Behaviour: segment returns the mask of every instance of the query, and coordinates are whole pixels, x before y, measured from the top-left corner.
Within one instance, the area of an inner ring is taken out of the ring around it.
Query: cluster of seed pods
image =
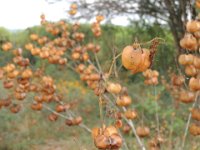
[[[24,50],[20,49],[11,50],[13,45],[9,42],[2,44],[2,50],[8,52],[12,50],[14,55],[12,62],[8,64],[0,69],[0,79],[2,79],[4,88],[8,89],[11,94],[6,98],[0,101],[0,108],[5,107],[9,108],[14,114],[20,111],[22,106],[20,104],[25,100],[30,92],[34,93],[34,97],[31,103],[31,109],[35,111],[40,111],[45,108],[46,108],[52,112],[48,117],[49,120],[53,122],[57,120],[59,116],[68,115],[65,119],[65,124],[69,126],[80,125],[83,120],[81,116],[69,116],[67,111],[70,111],[72,103],[64,103],[63,96],[59,95],[57,91],[55,81],[51,76],[45,75],[45,65],[50,64],[58,65],[64,67],[69,65],[80,75],[80,79],[85,82],[88,87],[98,96],[100,105],[105,101],[106,106],[109,100],[102,100],[107,98],[113,97],[116,110],[112,115],[116,121],[111,125],[106,125],[104,124],[100,127],[96,127],[92,129],[92,135],[95,146],[99,149],[104,150],[109,149],[116,150],[121,149],[123,142],[120,132],[121,129],[124,133],[128,133],[133,130],[130,122],[138,118],[138,114],[136,110],[131,108],[132,99],[128,93],[126,88],[117,82],[111,81],[109,73],[103,72],[97,62],[91,61],[101,49],[100,45],[99,45],[94,42],[90,42],[84,45],[85,34],[80,31],[81,26],[77,22],[71,25],[62,20],[55,23],[51,23],[45,20],[45,16],[41,14],[41,23],[50,36],[43,36],[33,33],[30,34],[30,42],[24,45]],[[145,79],[147,79],[146,84],[150,85],[154,85],[158,84],[158,80],[159,72],[152,70],[147,70],[151,65],[153,56],[155,51],[151,49],[141,48],[140,43],[135,43],[131,46],[125,47],[122,52],[122,65],[133,73],[144,72]],[[23,57],[23,50],[28,51],[33,56],[38,59],[43,60],[43,67],[35,69],[31,64],[29,59]],[[91,29],[96,38],[100,37],[102,33],[100,24],[104,17],[100,15],[98,15],[95,22],[92,24]],[[150,135],[150,131],[149,127],[143,125],[137,127],[134,134],[140,138],[148,137]],[[74,16],[77,12],[77,4],[72,4],[70,8],[69,14]],[[160,138],[156,138],[150,143],[151,147],[155,147],[162,142]],[[54,103],[54,108],[46,107],[50,103]],[[153,45],[153,49],[157,46]]]
[[[144,72],[143,73],[143,77],[144,75],[145,79],[144,83],[147,85],[157,85],[158,84],[158,80],[159,72],[155,70],[148,69]]]

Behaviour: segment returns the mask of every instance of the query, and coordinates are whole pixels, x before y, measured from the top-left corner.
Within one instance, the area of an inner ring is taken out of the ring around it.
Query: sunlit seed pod
[[[7,75],[7,77],[11,79],[15,78],[19,75],[19,71],[17,70],[12,71],[14,72],[9,72]]]
[[[95,128],[92,128],[92,133],[91,131],[92,137],[94,139],[103,132],[101,132],[102,129],[97,127],[93,127]]]
[[[150,129],[148,127],[144,126],[139,126],[136,128],[136,132],[138,136],[142,138],[146,137],[150,135]]]
[[[39,36],[38,38],[38,35],[33,33],[33,34],[30,35],[30,39],[34,41],[38,40]]]
[[[64,112],[65,111],[65,107],[62,105],[57,105],[55,110],[57,111],[55,112]]]
[[[23,58],[22,56],[16,56],[13,58],[13,62],[17,64],[24,59]]]
[[[179,56],[178,60],[179,64],[184,65],[192,65],[194,61],[194,55],[190,54],[186,55],[188,54],[183,54],[179,55]]]
[[[7,51],[11,49],[12,49],[12,43],[10,42],[5,42],[7,43],[3,43],[1,48],[2,48],[3,51]]]
[[[195,1],[195,6],[198,8],[200,8],[200,1],[198,0]]]
[[[185,49],[193,51],[197,50],[198,46],[197,40],[192,34],[186,33],[184,37],[180,40],[180,46]]]
[[[32,70],[30,69],[26,69],[22,72],[21,77],[24,79],[28,79],[32,77],[33,75]]]
[[[196,32],[200,30],[200,22],[196,20],[190,20],[192,21],[188,21],[186,24],[186,29],[188,32],[192,33]]]
[[[135,43],[131,46],[127,46],[123,49],[122,56],[122,63],[125,68],[132,71],[132,73],[142,72],[146,71],[149,67],[151,62],[150,61],[150,51],[147,49],[142,49],[139,44]]]
[[[196,78],[192,77],[191,79],[190,77],[189,83],[189,87],[192,91],[196,91],[200,90],[200,79],[198,78]]]
[[[109,125],[111,126],[107,126],[103,131],[103,134],[107,136],[111,136],[113,134],[117,134],[118,132],[117,128],[115,126]]]
[[[73,10],[69,10],[68,13],[73,16],[74,15],[77,13],[77,9],[71,9]]]
[[[79,116],[73,119],[73,125],[78,125],[82,123],[82,117]]]
[[[194,32],[194,34],[195,38],[199,39],[200,37],[200,31],[196,31],[198,32]]]
[[[108,83],[107,90],[109,93],[118,94],[121,92],[122,88],[120,84],[118,83],[110,83],[112,82]]]
[[[71,56],[73,60],[78,60],[80,57],[80,53],[76,52],[73,52]]]
[[[35,55],[39,55],[41,51],[40,48],[35,48],[31,49],[31,54],[35,56]]]
[[[43,85],[52,86],[54,83],[54,81],[52,77],[48,76],[43,76],[42,79],[42,83]]]
[[[86,52],[82,54],[82,57],[83,61],[88,61],[90,57],[89,56],[87,52]]]
[[[123,106],[126,107],[130,105],[132,101],[131,98],[132,97],[126,96],[121,96],[117,98],[116,103],[117,105],[123,107]]]
[[[194,57],[193,65],[194,65],[196,69],[200,69],[200,58],[198,57]]]
[[[114,149],[112,150],[116,149],[119,149],[122,145],[123,141],[121,137],[118,133],[114,133],[116,134],[112,134],[109,138],[110,142],[110,149]]]
[[[99,22],[103,21],[104,20],[104,16],[100,15],[97,15],[96,17],[96,21]]]
[[[95,47],[96,46],[92,43],[88,43],[86,47],[88,51],[89,50],[92,51]]]
[[[137,112],[134,110],[127,110],[124,115],[126,115],[124,116],[128,119],[136,119],[138,116]]]
[[[99,81],[101,78],[101,77],[98,73],[94,73],[89,76],[89,80],[95,81]]]
[[[198,73],[196,68],[192,65],[189,65],[185,67],[185,72],[187,76],[196,76],[197,74]]]
[[[47,59],[49,56],[49,52],[45,50],[46,51],[41,51],[39,55],[42,59]]]
[[[76,71],[80,73],[83,73],[84,69],[86,68],[84,64],[80,64],[76,67]]]
[[[97,135],[99,136],[95,137],[94,142],[95,146],[99,149],[108,149],[110,146],[109,138],[107,136],[103,135]]]
[[[16,67],[15,66],[14,64],[7,64],[4,68],[3,66],[3,70],[8,73],[9,72],[10,72],[14,71]]]
[[[30,50],[34,48],[34,47],[32,43],[28,43],[25,45],[25,49]]]
[[[77,9],[78,7],[76,3],[72,3],[70,6],[71,9]]]
[[[61,65],[65,65],[67,62],[67,58],[62,58],[60,59],[59,59],[58,63]]]
[[[13,55],[17,56],[21,56],[23,51],[20,47],[19,49],[17,49],[13,50]]]

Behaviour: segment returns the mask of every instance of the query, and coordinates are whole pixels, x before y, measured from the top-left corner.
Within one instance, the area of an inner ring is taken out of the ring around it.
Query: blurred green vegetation
[[[31,96],[25,100],[27,100],[27,104],[25,103],[22,111],[16,115],[12,114],[7,110],[3,108],[0,113],[0,150],[12,150],[43,149],[38,146],[51,144],[54,141],[63,141],[67,143],[63,149],[78,150],[77,143],[82,146],[87,150],[95,149],[92,140],[87,132],[77,127],[69,127],[64,124],[64,120],[60,118],[56,123],[50,123],[47,118],[48,112],[44,110],[41,112],[34,112],[30,111],[30,101],[34,98]],[[122,68],[119,73],[122,80],[117,81],[128,87],[130,96],[133,97],[133,103],[132,108],[136,108],[141,114],[142,121],[136,121],[136,125],[140,125],[144,122],[153,130],[155,130],[155,110],[157,109],[160,119],[160,124],[167,136],[167,144],[163,149],[168,150],[170,144],[172,149],[177,149],[181,142],[181,136],[183,134],[188,113],[188,111],[182,111],[182,109],[187,110],[188,106],[182,104],[177,110],[173,105],[173,100],[162,85],[155,87],[146,87],[143,82],[144,80],[141,74],[134,75]],[[136,40],[139,42],[143,43],[157,37],[162,38],[165,42],[160,44],[154,60],[153,68],[159,71],[161,75],[166,75],[166,71],[171,67],[174,71],[176,70],[175,59],[176,51],[171,33],[167,27],[157,24],[151,24],[151,25],[139,22],[134,22],[132,25],[125,27],[110,25],[102,25],[103,34],[100,38],[95,39],[88,24],[82,25],[80,31],[84,32],[86,35],[85,43],[92,42],[97,43],[101,45],[101,51],[97,54],[103,69],[107,71],[112,59],[112,49],[115,49],[119,54],[125,46],[130,45]],[[91,128],[100,125],[98,103],[97,98],[92,91],[88,89],[84,83],[77,83],[79,79],[78,75],[69,69],[59,67],[55,65],[48,65],[46,69],[46,73],[54,77],[61,92],[64,96],[66,102],[77,100],[80,102],[76,108],[75,112],[83,117],[85,123]],[[25,30],[12,32],[0,27],[0,38],[1,44],[5,41],[9,41],[13,42],[15,47],[25,48],[23,46],[29,42],[29,33],[36,33],[45,36],[50,36],[43,27],[37,26]],[[12,58],[11,53],[7,53],[0,51],[0,66],[5,65]],[[131,149],[137,149],[136,144],[133,143],[133,134],[129,134],[125,136]],[[190,149],[191,145],[196,142],[198,138],[194,139],[191,137],[194,143],[186,142],[186,149]],[[34,57],[35,61],[33,65],[40,66],[42,61]],[[155,99],[155,93],[161,95],[157,105]],[[111,119],[104,120],[109,124],[115,121]],[[33,57],[26,51],[26,56],[30,58]],[[121,63],[119,58],[116,65],[120,66]],[[4,94],[2,86],[1,88],[2,94]],[[150,45],[144,45],[147,47]]]

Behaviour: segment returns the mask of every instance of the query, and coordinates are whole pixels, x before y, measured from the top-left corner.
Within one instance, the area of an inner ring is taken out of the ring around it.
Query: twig
[[[144,145],[140,139],[136,132],[136,129],[133,122],[132,121],[127,119],[127,118],[124,117],[125,121],[129,124],[135,136],[137,141],[141,148],[141,150],[146,150],[145,146]],[[123,111],[126,112],[126,108],[124,107],[123,106]]]
[[[156,120],[157,128],[158,136],[160,133],[160,125],[159,120],[158,107],[158,102],[156,98],[156,94],[157,94],[156,90],[156,86],[154,86],[154,94],[155,98],[156,108],[155,107],[156,111]]]
[[[43,104],[43,107],[53,113],[65,119],[70,119],[70,118],[62,114],[55,111],[49,107],[47,105]],[[85,124],[81,123],[79,126],[84,129],[88,132],[91,133],[91,131]]]

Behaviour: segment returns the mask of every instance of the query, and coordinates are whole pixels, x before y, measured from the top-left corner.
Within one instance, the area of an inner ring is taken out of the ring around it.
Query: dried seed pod
[[[125,117],[128,119],[136,119],[137,117],[138,116],[136,111],[134,110],[127,110],[125,113]]]
[[[117,105],[122,107],[125,106],[126,107],[130,105],[132,101],[131,98],[131,97],[124,95],[125,96],[121,96],[117,98],[116,103]]]
[[[32,110],[34,110],[38,111],[42,110],[43,106],[42,103],[33,103],[31,106]]]
[[[200,126],[196,124],[191,124],[189,128],[190,133],[195,136],[196,136],[200,135]]]
[[[58,119],[58,115],[54,113],[53,113],[49,115],[48,118],[50,121],[54,122]]]
[[[64,112],[65,111],[65,107],[62,105],[57,105],[56,108],[56,112]]]
[[[186,30],[191,33],[192,33],[196,32],[200,30],[200,22],[196,20],[190,20],[192,21],[188,21],[186,25]]]
[[[178,75],[180,76],[174,75],[173,75],[171,79],[173,85],[178,86],[184,85],[182,84],[186,81],[185,80],[184,76]]]
[[[112,150],[119,149],[122,145],[123,142],[121,136],[119,134],[115,133],[116,134],[112,134],[109,138],[110,142],[110,149]]]
[[[14,82],[11,80],[7,80],[3,82],[3,84],[4,88],[9,89],[13,87],[14,86]]]
[[[15,92],[14,95],[17,100],[24,100],[26,97],[26,93],[22,92],[24,93]]]
[[[123,131],[126,135],[127,134],[131,131],[131,129],[130,125],[126,124],[123,126]]]
[[[194,92],[186,91],[181,91],[179,94],[179,100],[184,103],[190,103],[194,101],[195,97],[195,93]]]
[[[95,146],[99,149],[108,149],[110,145],[109,138],[104,135],[97,135],[97,136],[94,140],[94,142]]]
[[[136,133],[139,135],[137,136],[144,138],[142,137],[146,137],[149,136],[150,132],[150,129],[149,128],[144,126],[145,127],[140,126],[136,128]]]
[[[184,37],[180,40],[180,46],[185,49],[187,49],[193,51],[197,50],[198,47],[197,40],[192,34],[188,33],[186,33]]]
[[[118,83],[108,83],[107,90],[109,92],[115,94],[119,94],[122,88],[120,84]]]
[[[191,110],[192,116],[192,118],[195,120],[200,121],[200,109],[194,108]]]
[[[192,91],[196,91],[200,90],[200,79],[198,78],[196,78],[192,77],[191,79],[190,77],[189,83],[189,87]]]
[[[135,43],[134,42],[133,46],[128,46],[123,49],[122,56],[122,63],[125,68],[132,71],[132,73],[142,72],[149,68],[150,64],[151,64],[150,57],[150,51],[146,49],[142,49],[139,44]]]
[[[178,60],[179,64],[184,65],[192,65],[194,60],[194,55],[190,54],[183,54],[179,55],[179,56]]]
[[[198,73],[196,68],[192,65],[189,65],[185,67],[185,71],[186,75],[191,76],[196,76],[197,74]]]
[[[14,104],[10,107],[10,111],[13,113],[17,113],[21,110],[21,106],[16,104]]]

